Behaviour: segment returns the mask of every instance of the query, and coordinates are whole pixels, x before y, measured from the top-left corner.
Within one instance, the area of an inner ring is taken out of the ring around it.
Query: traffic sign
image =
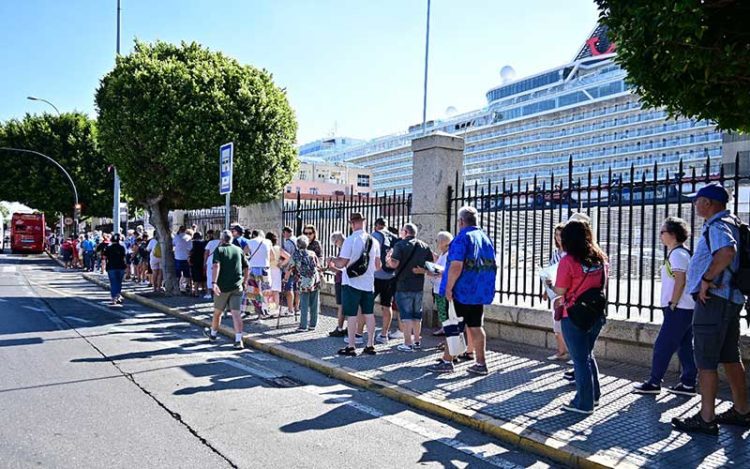
[[[69,226],[73,224],[74,220],[72,218],[68,217],[67,217],[65,218],[64,219],[64,224],[67,226]]]
[[[223,195],[228,194],[232,192],[233,166],[233,143],[231,142],[220,146],[220,194]]]

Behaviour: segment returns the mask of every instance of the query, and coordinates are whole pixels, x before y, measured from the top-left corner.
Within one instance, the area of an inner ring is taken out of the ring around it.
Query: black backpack
[[[395,244],[400,240],[396,236],[387,230],[381,231],[383,232],[377,231],[373,233],[372,232],[372,236],[377,238],[380,243],[381,247],[380,252],[380,257],[382,266],[381,270],[386,273],[392,273],[396,270],[388,267],[387,266],[386,259],[388,251],[395,246]],[[380,241],[381,236],[384,240]]]
[[[370,253],[372,246],[372,237],[368,235],[365,243],[365,247],[362,253],[358,259],[346,268],[346,271],[349,278],[354,278],[359,277],[363,275],[367,272],[369,265],[370,257]]]
[[[703,234],[710,254],[711,250],[709,231],[711,225],[718,222],[722,222],[737,228],[739,232],[739,236],[737,250],[737,254],[739,257],[739,268],[735,272],[730,266],[728,269],[732,276],[731,283],[731,287],[739,291],[746,296],[750,295],[750,225],[741,221],[737,216],[731,216],[718,219],[711,222]]]

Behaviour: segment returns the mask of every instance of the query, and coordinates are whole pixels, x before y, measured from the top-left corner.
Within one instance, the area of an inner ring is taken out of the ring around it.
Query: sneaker
[[[213,343],[217,341],[218,338],[217,335],[212,335],[209,328],[204,328],[203,331],[204,335],[208,338],[209,343]]]
[[[569,360],[565,363],[570,366],[573,366],[574,364],[574,363],[572,359]]]
[[[435,373],[450,373],[455,371],[453,363],[444,361],[445,360],[440,359],[438,363],[427,367],[427,371]]]
[[[364,343],[363,335],[359,334],[355,334],[355,343],[356,345],[360,345]],[[348,335],[344,336],[344,342],[347,343],[348,343]]]
[[[421,350],[422,348],[421,341],[417,341],[416,343],[415,341],[412,347],[415,350]]]
[[[396,347],[398,351],[405,352],[413,352],[414,350],[411,345],[401,344]]]
[[[555,354],[548,357],[547,358],[548,361],[562,361],[567,359],[567,354],[560,355],[556,354]]]
[[[244,349],[244,345],[242,341],[235,341],[233,345],[233,348],[239,350]]]
[[[653,384],[648,381],[641,384],[637,384],[633,386],[633,393],[640,394],[659,394],[661,391],[661,386]]]
[[[362,354],[372,355],[376,355],[377,352],[376,351],[374,347],[375,346],[366,346],[368,347],[364,347]]]
[[[298,332],[307,332],[308,330],[307,328],[299,327],[295,330]]]
[[[352,357],[356,356],[356,349],[353,347],[345,347],[343,348],[338,350],[337,353],[338,355],[347,356],[352,356]]]
[[[467,371],[472,374],[481,375],[488,375],[488,369],[486,365],[482,365],[477,363],[468,368]]]
[[[384,336],[380,334],[377,334],[375,338],[375,342],[379,344],[388,344],[389,339],[388,338],[387,336]]]
[[[667,392],[682,395],[693,396],[697,394],[696,388],[693,386],[688,386],[680,383],[667,389]]]
[[[404,338],[404,334],[400,330],[396,330],[398,331],[390,332],[387,336],[391,339],[402,339]]]
[[[689,433],[695,432],[696,433],[702,433],[714,436],[717,436],[719,431],[716,419],[712,422],[705,422],[702,418],[699,412],[691,417],[683,418],[673,418],[671,422],[673,427],[677,430]]]
[[[211,300],[212,298],[213,297],[209,294],[205,294],[202,298],[206,300]]]
[[[744,414],[740,414],[733,406],[728,410],[722,413],[716,415],[715,419],[715,423],[720,424],[733,425],[748,428],[746,427],[750,427],[750,412]]]
[[[565,372],[564,371],[563,378],[566,380],[570,382],[574,382],[575,381],[575,377],[574,370],[569,370]]]
[[[333,331],[329,332],[329,336],[332,337],[343,337],[347,336],[347,333],[345,329],[341,329],[335,328]]]
[[[577,413],[587,415],[593,414],[593,410],[588,410],[590,411],[580,409],[576,407],[571,403],[567,404],[564,404],[562,407],[563,410]]]

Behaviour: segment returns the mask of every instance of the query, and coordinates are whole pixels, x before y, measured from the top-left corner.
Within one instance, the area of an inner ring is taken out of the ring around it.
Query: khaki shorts
[[[242,289],[230,290],[232,291],[223,292],[219,295],[214,295],[214,309],[218,310],[223,311],[228,307],[230,311],[239,311],[241,307],[242,293]]]

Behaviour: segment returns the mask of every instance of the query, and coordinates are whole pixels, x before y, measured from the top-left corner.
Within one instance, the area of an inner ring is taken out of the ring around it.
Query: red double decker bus
[[[25,214],[19,213],[14,213],[11,218],[10,231],[11,252],[16,253],[43,253],[45,246],[45,232],[46,228],[44,213]]]

